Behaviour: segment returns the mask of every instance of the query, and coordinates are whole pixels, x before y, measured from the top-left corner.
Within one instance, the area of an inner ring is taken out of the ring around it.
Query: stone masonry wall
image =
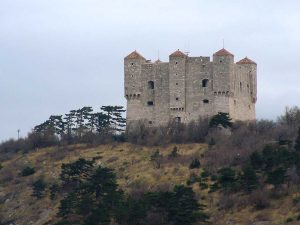
[[[209,117],[220,112],[227,112],[235,120],[255,120],[255,105],[257,97],[256,64],[250,60],[252,63],[234,63],[234,56],[231,54],[222,55],[218,54],[214,54],[212,62],[209,57],[189,57],[183,54],[171,55],[168,62],[154,62],[146,61],[141,55],[138,59],[132,58],[125,58],[124,62],[125,82],[125,96],[127,100],[127,124],[132,124],[141,121],[150,126],[157,126],[165,124],[173,119],[177,119],[185,123],[196,120],[200,117]]]

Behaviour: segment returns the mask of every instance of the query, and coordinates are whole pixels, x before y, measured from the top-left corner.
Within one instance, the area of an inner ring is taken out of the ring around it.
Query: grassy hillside
[[[53,224],[60,200],[63,196],[59,195],[57,199],[51,201],[47,195],[41,199],[37,199],[31,196],[32,192],[31,184],[42,176],[48,185],[54,183],[59,177],[62,163],[72,162],[81,157],[87,159],[96,159],[96,163],[115,169],[120,187],[127,192],[137,195],[145,191],[164,190],[171,190],[175,184],[186,184],[187,180],[194,174],[199,175],[204,169],[190,169],[189,166],[194,158],[199,158],[203,165],[203,156],[209,150],[206,144],[176,144],[180,156],[173,158],[168,157],[176,145],[169,145],[165,147],[147,147],[125,143],[123,144],[114,144],[91,147],[84,145],[44,148],[26,154],[18,153],[12,158],[1,163],[3,167],[0,171],[0,218],[4,221],[11,221],[15,224],[25,225],[34,224]],[[217,192],[209,193],[209,188],[204,189],[199,186],[199,181],[192,185],[198,199],[207,206],[205,211],[210,215],[212,224],[249,225],[264,221],[270,221],[265,224],[300,224],[297,220],[300,208],[298,193],[298,188],[290,189],[290,192],[268,200],[268,208],[257,210],[251,203],[251,198],[256,198],[258,194],[249,196],[245,194],[238,193],[227,196]],[[33,175],[22,177],[19,172],[27,166],[34,167],[36,171]],[[151,156],[157,149],[163,156],[159,162],[150,160]],[[207,184],[212,183],[209,177]]]

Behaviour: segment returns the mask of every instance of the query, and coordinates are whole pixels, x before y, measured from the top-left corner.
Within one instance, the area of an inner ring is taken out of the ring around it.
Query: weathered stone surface
[[[124,62],[125,84],[125,96],[127,100],[127,123],[132,124],[141,120],[148,125],[152,126],[156,126],[164,124],[175,118],[180,118],[181,122],[187,123],[192,120],[196,120],[201,116],[203,117],[215,115],[219,112],[227,112],[235,120],[253,120],[256,118],[255,113],[255,105],[257,97],[257,67],[256,63],[247,58],[235,63],[233,54],[223,49],[213,55],[213,59],[211,62],[209,57],[189,57],[178,50],[169,56],[169,62],[165,62],[157,61],[153,63],[143,57],[125,57]],[[134,55],[141,56],[136,51]]]

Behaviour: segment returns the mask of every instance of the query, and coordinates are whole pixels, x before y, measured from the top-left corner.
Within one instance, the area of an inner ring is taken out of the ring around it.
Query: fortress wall
[[[254,91],[253,86],[254,86],[251,73],[251,65],[240,65],[236,64],[234,68],[234,74],[233,72],[234,77],[232,81],[232,84],[234,88],[234,96],[231,101],[230,104],[231,111],[232,117],[233,118],[237,120],[251,120],[255,119],[255,102],[254,104],[252,100],[253,100],[252,96]]]
[[[153,63],[146,61],[142,56],[137,59],[125,58],[124,62],[125,82],[125,96],[127,100],[127,120],[129,124],[142,119],[149,126],[157,126],[168,123],[172,119],[180,117],[181,122],[187,123],[200,117],[212,116],[220,112],[227,112],[235,120],[251,120],[255,119],[255,106],[257,95],[256,64],[252,63],[249,64],[249,59],[244,59],[236,65],[234,62],[234,57],[230,53],[222,55],[214,54],[212,63],[209,57],[189,57],[177,51],[176,54],[172,54],[168,63],[157,62]],[[207,79],[207,83],[202,83],[203,79]]]
[[[209,57],[189,57],[187,62],[186,89],[186,96],[187,113],[189,120],[197,120],[201,116],[203,117],[212,115],[212,111],[214,102],[214,99],[212,93],[212,87],[213,83],[212,78],[212,65]],[[205,84],[206,88],[202,86],[202,81],[206,79],[209,81]],[[204,103],[204,100],[208,100],[208,102]]]
[[[127,100],[127,121],[132,121],[139,120],[143,119],[143,109],[141,100],[142,92],[143,92],[141,80],[141,68],[143,63],[145,63],[145,60],[139,59],[125,59],[124,62],[125,84],[125,96]]]
[[[156,101],[155,108],[155,117],[156,125],[159,124],[165,124],[169,122],[170,118],[170,110],[169,79],[169,63],[157,63],[156,65],[155,84],[156,82],[155,91],[155,103]]]
[[[170,107],[170,111],[171,117],[175,118],[176,117],[180,117],[181,122],[187,122],[187,119],[185,111],[186,111],[186,79],[185,81],[186,75],[186,57],[170,57],[169,66],[169,85]]]
[[[213,82],[214,104],[214,108],[213,113],[214,115],[220,112],[230,113],[229,101],[231,94],[231,87],[230,85],[231,75],[233,72],[234,60],[233,56],[215,56],[214,54],[213,59],[213,72],[212,70],[213,78]]]

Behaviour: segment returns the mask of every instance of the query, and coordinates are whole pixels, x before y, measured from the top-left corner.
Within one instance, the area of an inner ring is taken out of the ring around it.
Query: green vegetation
[[[80,159],[73,163],[62,165],[61,178],[64,186],[69,186],[67,195],[61,200],[58,215],[62,220],[55,224],[105,224],[109,225],[112,218],[121,225],[155,224],[157,225],[162,224],[187,225],[192,224],[198,221],[206,222],[208,217],[203,211],[204,205],[199,204],[195,198],[195,195],[192,189],[181,185],[175,186],[173,192],[147,192],[137,199],[133,196],[127,195],[118,187],[116,180],[116,176],[113,170],[99,166],[94,166],[92,161],[88,161],[83,159]]]
[[[35,173],[35,169],[33,167],[27,166],[21,171],[21,176],[29,176]]]

